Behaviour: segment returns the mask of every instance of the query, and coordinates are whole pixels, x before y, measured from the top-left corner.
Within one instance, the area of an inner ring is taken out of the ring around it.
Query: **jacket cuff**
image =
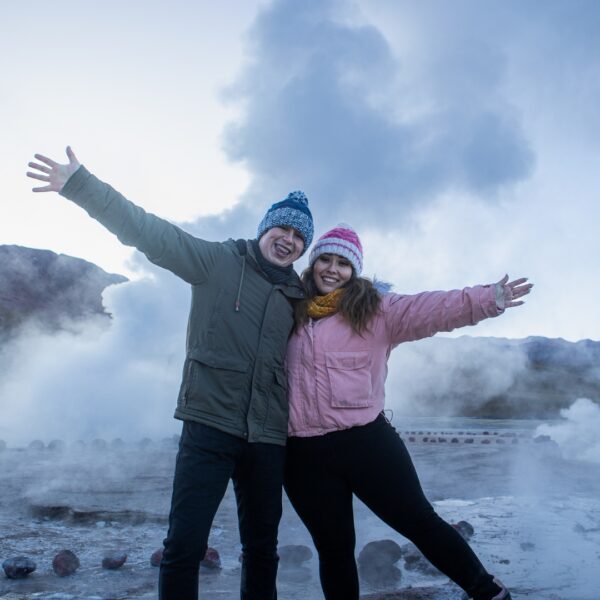
[[[91,173],[81,164],[78,169],[72,174],[63,186],[59,193],[62,196],[83,206],[83,205],[77,198],[91,176]]]
[[[503,286],[498,283],[494,284],[495,290],[495,295],[496,305],[498,310],[498,314],[502,314],[506,307],[506,303]]]

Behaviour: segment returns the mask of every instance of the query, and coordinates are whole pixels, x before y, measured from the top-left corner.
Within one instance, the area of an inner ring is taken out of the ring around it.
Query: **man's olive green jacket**
[[[151,262],[170,271],[192,285],[192,300],[187,332],[186,355],[175,417],[184,420],[197,421],[253,442],[263,442],[284,445],[287,437],[288,405],[284,360],[288,338],[293,325],[292,301],[303,297],[302,287],[295,271],[285,284],[272,284],[260,269],[249,240],[210,242],[195,237],[166,221],[146,212],[129,201],[107,184],[97,179],[82,166],[69,179],[60,193],[79,205],[127,245],[137,247]]]

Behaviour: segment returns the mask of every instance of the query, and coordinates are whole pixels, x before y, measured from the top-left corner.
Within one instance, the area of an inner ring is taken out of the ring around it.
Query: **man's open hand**
[[[31,188],[33,192],[49,192],[51,191],[60,192],[68,179],[75,173],[80,166],[80,164],[69,145],[66,149],[66,153],[69,160],[69,164],[60,164],[51,159],[40,154],[34,154],[35,159],[44,164],[29,161],[28,166],[36,171],[29,171],[25,174],[31,178],[46,182],[47,186]]]

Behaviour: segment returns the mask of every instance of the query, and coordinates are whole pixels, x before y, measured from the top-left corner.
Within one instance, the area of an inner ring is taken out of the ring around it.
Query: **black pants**
[[[425,497],[408,451],[394,428],[380,415],[375,421],[367,425],[311,438],[292,438],[288,439],[285,479],[285,489],[292,504],[311,534],[319,556],[321,582],[326,600],[358,600],[359,587],[355,556],[355,534],[352,501],[353,493],[384,522],[414,543],[430,562],[476,599],[490,600],[499,590],[470,547],[455,529],[437,515]]]
[[[277,533],[282,510],[282,485],[285,447],[271,444],[249,443],[242,439],[199,423],[184,422],[176,464],[168,534],[164,542],[164,550],[159,579],[159,596],[161,600],[196,600],[198,596],[198,580],[199,564],[206,551],[211,526],[230,479],[233,481],[237,504],[242,556],[241,600],[276,600],[277,548]]]

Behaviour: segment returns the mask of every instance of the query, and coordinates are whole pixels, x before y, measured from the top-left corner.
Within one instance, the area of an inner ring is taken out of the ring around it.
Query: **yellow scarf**
[[[345,291],[343,288],[339,288],[323,296],[316,295],[308,301],[307,311],[309,316],[314,319],[317,319],[335,314],[338,310],[339,303]]]

